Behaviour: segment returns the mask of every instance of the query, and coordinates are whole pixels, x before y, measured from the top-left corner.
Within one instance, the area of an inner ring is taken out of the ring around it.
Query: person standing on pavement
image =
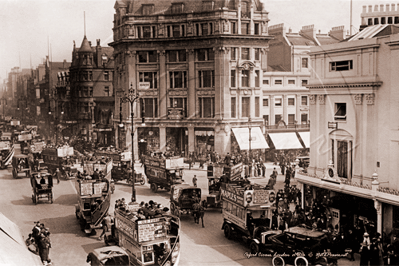
[[[105,214],[107,215],[103,218],[102,224],[102,228],[103,230],[100,236],[99,235],[99,240],[102,240],[102,237],[105,236],[106,232],[109,232],[111,228],[112,224],[112,220],[109,214]]]
[[[57,183],[59,184],[60,183],[61,173],[59,169],[60,168],[57,168],[55,174],[55,175],[57,179]]]
[[[261,162],[262,173],[262,177],[265,177],[266,171],[266,167],[264,163],[265,162]]]
[[[193,186],[197,187],[197,178],[195,174],[192,180],[193,184]]]

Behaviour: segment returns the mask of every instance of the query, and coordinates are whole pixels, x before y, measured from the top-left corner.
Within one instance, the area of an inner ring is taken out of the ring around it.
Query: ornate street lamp
[[[121,103],[130,103],[131,115],[131,130],[132,150],[132,156],[131,160],[132,170],[132,179],[133,177],[132,184],[132,191],[131,202],[136,202],[135,180],[134,161],[134,114],[133,103],[137,100],[139,99],[138,90],[134,90],[132,83],[131,84],[128,93],[121,97]],[[142,123],[144,123],[144,116],[142,119]]]

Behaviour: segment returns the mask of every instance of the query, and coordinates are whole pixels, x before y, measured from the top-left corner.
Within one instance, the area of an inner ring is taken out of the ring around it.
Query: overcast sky
[[[112,41],[112,26],[115,0],[5,0],[0,0],[0,80],[6,78],[6,74],[14,67],[30,68],[30,66],[35,67],[41,63],[50,50],[52,61],[61,61],[65,59],[70,62],[72,57],[73,40],[79,48],[83,39],[84,33],[84,11],[86,19],[86,36],[94,45],[99,38],[104,46]],[[291,28],[296,33],[304,26],[314,24],[316,29],[326,34],[332,27],[344,25],[345,29],[349,30],[350,20],[350,0],[263,0],[270,19],[269,25],[284,23],[287,29]],[[360,15],[363,5],[376,4],[397,3],[393,1],[369,1],[353,0],[353,23],[355,32],[359,29],[360,21]]]

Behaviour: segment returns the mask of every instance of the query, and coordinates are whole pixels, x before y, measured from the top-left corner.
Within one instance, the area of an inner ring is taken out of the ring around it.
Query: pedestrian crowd
[[[49,229],[45,228],[44,224],[39,221],[35,223],[31,233],[26,241],[26,245],[27,245],[29,250],[35,254],[40,256],[41,260],[44,265],[49,265],[51,264],[51,260],[49,257],[49,252],[51,247],[50,234]]]

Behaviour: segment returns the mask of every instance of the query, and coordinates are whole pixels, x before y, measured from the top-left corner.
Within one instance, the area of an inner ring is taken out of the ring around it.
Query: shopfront
[[[166,152],[170,153],[173,156],[186,156],[185,152],[188,151],[188,132],[187,128],[181,127],[174,127],[172,128],[166,128]]]
[[[264,136],[260,128],[261,127],[254,127],[250,129],[246,127],[244,128],[232,128],[233,134],[231,134],[231,152],[233,155],[240,154],[244,151],[251,151],[252,157],[258,157],[258,155],[263,154],[265,149],[269,149],[269,145],[268,145]]]
[[[207,155],[208,153],[212,153],[214,150],[214,129],[212,128],[195,128],[195,146],[196,156],[199,157],[203,157]]]
[[[98,144],[98,145],[103,146],[115,145],[114,140],[114,132],[113,128],[94,128],[93,133],[93,141]]]
[[[146,154],[149,152],[153,152],[161,150],[160,149],[160,141],[159,128],[155,127],[142,127],[138,128],[138,145],[139,155]]]

